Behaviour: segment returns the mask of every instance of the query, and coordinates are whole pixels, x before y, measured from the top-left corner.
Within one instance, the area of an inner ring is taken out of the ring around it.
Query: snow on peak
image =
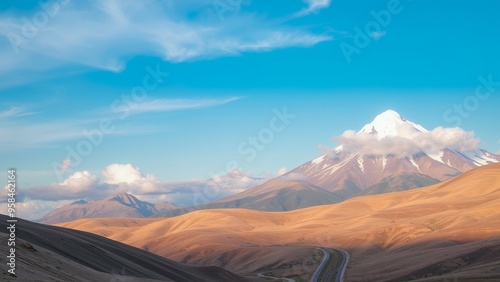
[[[427,130],[421,126],[412,122],[407,120],[394,110],[388,110],[376,116],[374,120],[370,123],[364,126],[358,133],[365,133],[376,136],[379,139],[389,136],[411,137],[412,134],[418,132],[427,132]]]
[[[240,170],[238,169],[233,169],[233,170],[224,175],[223,178],[237,179],[250,178],[247,175]]]

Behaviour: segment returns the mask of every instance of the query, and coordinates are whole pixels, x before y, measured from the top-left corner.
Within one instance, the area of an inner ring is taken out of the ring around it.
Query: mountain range
[[[500,281],[500,164],[490,164],[472,170],[452,179],[423,188],[385,194],[356,197],[337,204],[318,206],[285,212],[267,212],[244,209],[224,209],[202,210],[171,218],[126,219],[86,219],[60,224],[64,227],[86,231],[141,248],[170,259],[198,265],[215,265],[246,277],[255,276],[263,272],[272,273],[272,276],[295,280],[308,281],[322,257],[317,248],[340,248],[350,254],[345,281]]]
[[[146,217],[150,216],[163,217],[175,216],[202,209],[233,208],[245,208],[266,211],[288,211],[313,206],[337,203],[356,196],[388,193],[424,187],[456,176],[473,168],[500,161],[500,156],[482,149],[461,150],[446,145],[436,148],[427,142],[420,147],[411,146],[411,141],[423,135],[436,134],[413,122],[406,119],[393,110],[388,110],[376,116],[372,122],[364,126],[357,132],[350,135],[351,140],[361,140],[371,145],[364,147],[357,143],[340,145],[321,156],[303,164],[285,174],[267,181],[249,177],[239,170],[234,170],[223,176],[208,180],[210,182],[224,183],[229,187],[243,181],[257,185],[240,193],[190,207],[176,207],[172,203],[162,208],[139,200],[131,195],[112,196],[104,200],[88,203],[77,203],[57,209],[44,217],[40,222],[53,224],[88,217]],[[115,197],[122,200],[114,201]],[[451,134],[446,132],[438,134]]]
[[[500,156],[481,149],[462,152],[456,149],[446,147],[435,150],[428,151],[418,148],[409,155],[381,154],[363,152],[363,148],[345,148],[342,144],[321,156],[305,163],[283,175],[241,193],[218,200],[208,204],[188,208],[171,210],[161,213],[155,216],[173,216],[200,209],[208,209],[233,207],[246,208],[267,211],[287,211],[306,207],[340,202],[356,196],[372,194],[381,194],[418,188],[430,185],[451,178],[476,167],[500,161]],[[406,142],[419,134],[429,134],[428,130],[404,118],[394,111],[388,110],[379,115],[370,123],[365,125],[354,135],[381,144],[388,143],[399,149],[397,145],[393,143],[399,140]]]
[[[476,167],[500,161],[500,156],[481,149],[462,152],[456,149],[448,147],[426,151],[424,147],[410,155],[378,154],[345,148],[341,145],[335,148],[329,152],[290,171],[287,175],[300,175],[306,177],[309,182],[332,192],[341,191],[348,195],[353,195],[383,180],[384,178],[402,174],[422,174],[441,181],[448,179]],[[356,135],[365,138],[374,137],[371,139],[379,144],[394,142],[393,147],[397,147],[397,140],[408,140],[422,133],[430,133],[427,129],[404,118],[394,111],[388,110],[377,116],[371,123],[365,125]],[[401,146],[408,145],[402,142]],[[355,148],[361,150],[365,148]]]
[[[197,206],[179,207],[169,203],[151,204],[128,194],[113,195],[103,200],[89,202],[82,200],[54,211],[43,218],[42,222],[58,225],[53,226],[25,223],[28,229],[19,231],[23,254],[30,262],[38,259],[36,250],[42,250],[58,261],[43,257],[48,265],[38,264],[25,278],[46,275],[49,264],[62,264],[51,275],[63,275],[60,280],[67,280],[67,274],[76,269],[78,276],[129,277],[138,281],[172,280],[177,281],[261,281],[271,279],[310,281],[323,263],[347,263],[346,281],[443,281],[459,278],[468,281],[500,280],[500,232],[500,156],[467,144],[438,143],[443,140],[453,140],[457,131],[440,128],[430,131],[390,110],[381,114],[357,132],[349,131],[338,137],[340,145],[280,176],[267,180],[241,192]],[[242,171],[234,170],[223,176],[208,180],[215,183],[236,183],[250,179]],[[338,257],[329,258],[327,250],[334,250],[348,257],[348,262]],[[102,255],[94,261],[90,254],[97,251]],[[336,270],[333,266],[324,273],[328,277]],[[126,268],[120,275],[108,270]],[[93,237],[75,230],[95,233]],[[130,249],[108,238],[129,245]],[[143,253],[154,254],[162,257],[149,257]],[[72,250],[71,254],[64,251],[65,246]]]
[[[130,194],[124,193],[119,193],[121,194],[112,195],[102,200],[97,200],[88,202],[84,200],[80,200],[68,205],[66,205],[54,210],[43,217],[39,222],[47,224],[52,224],[70,221],[82,218],[139,218],[151,216],[160,212],[164,212],[168,210],[178,208],[175,204],[169,203],[162,203],[152,204],[148,202],[142,201]]]

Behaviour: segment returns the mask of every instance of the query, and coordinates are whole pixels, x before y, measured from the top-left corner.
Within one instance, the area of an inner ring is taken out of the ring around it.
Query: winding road
[[[329,282],[333,281],[338,282],[343,282],[345,273],[349,259],[350,258],[349,253],[341,249],[325,248],[316,248],[322,251],[324,255],[322,261],[316,270],[311,278],[310,282],[322,282],[324,281]],[[295,282],[295,280],[293,279],[281,277],[275,277],[264,274],[267,272],[262,272],[257,274],[258,277],[277,280],[280,280],[288,282]]]
[[[323,259],[321,263],[311,278],[311,282],[330,281],[343,282],[345,273],[349,259],[349,255],[346,251],[339,249],[335,249],[317,248],[323,251],[324,255]],[[338,257],[341,259],[335,259],[334,257]],[[333,258],[332,254],[335,254]]]

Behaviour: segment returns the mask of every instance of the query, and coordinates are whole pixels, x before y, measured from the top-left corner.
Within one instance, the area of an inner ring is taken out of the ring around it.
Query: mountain
[[[138,199],[132,195],[124,193],[113,195],[102,200],[98,200],[89,202],[82,200],[66,205],[54,210],[43,217],[39,222],[47,224],[52,224],[76,220],[82,218],[106,218],[110,217],[125,218],[138,218],[147,217],[159,212],[177,208],[177,206],[171,203],[160,203],[155,205]]]
[[[422,174],[418,174],[402,173],[404,174],[388,177],[384,179],[380,182],[376,184],[372,185],[365,189],[360,192],[357,196],[370,195],[382,194],[403,191],[419,188],[432,185],[440,182],[440,181],[431,177]]]
[[[176,216],[199,210],[229,208],[241,208],[265,211],[288,211],[312,206],[330,204],[340,202],[341,198],[332,193],[306,182],[300,181],[287,181],[279,179],[273,179],[259,186],[258,189],[253,189],[206,204],[196,206],[173,209],[158,213],[153,217],[169,217]]]
[[[253,189],[248,190],[239,194],[222,199],[210,204],[216,204],[221,207],[228,208],[246,208],[265,211],[286,211],[303,208],[311,206],[335,203],[341,200],[336,195],[307,182],[298,180],[291,180],[273,179]]]
[[[154,207],[156,211],[153,213],[157,213],[160,212],[174,209],[178,208],[178,206],[172,203],[168,202],[164,202],[155,204],[154,203]]]
[[[15,277],[9,275],[4,268],[1,281],[58,281],[62,282],[73,281],[141,281],[145,282],[162,281],[182,281],[186,282],[197,281],[246,281],[244,278],[217,267],[197,267],[172,261],[146,251],[89,233],[35,223],[17,218],[16,229],[16,257],[17,261]],[[2,254],[9,254],[7,243],[9,237],[8,230],[7,216],[0,214],[0,239],[6,244],[1,244],[0,249]]]
[[[226,180],[231,179],[235,180],[250,179],[251,177],[247,175],[239,169],[233,169],[224,175],[219,177],[219,176],[214,177],[218,180]],[[220,178],[222,179],[219,179]]]
[[[267,211],[286,211],[311,206],[337,203],[350,198],[362,195],[379,194],[407,190],[427,186],[450,178],[476,167],[500,161],[500,156],[493,154],[481,149],[473,151],[461,152],[455,149],[446,147],[437,151],[415,150],[410,156],[404,156],[393,154],[379,154],[363,152],[363,147],[356,150],[345,148],[341,145],[327,153],[292,170],[284,175],[242,192],[205,204],[187,208],[173,209],[156,215],[166,217],[175,216],[202,209],[231,208],[244,208]],[[385,146],[392,146],[399,150],[395,142],[402,141],[404,146],[408,146],[408,141],[420,134],[431,134],[425,128],[404,118],[394,111],[387,110],[357,132],[356,137],[370,140],[374,148]],[[234,171],[220,179],[236,178],[247,177],[239,171]]]
[[[472,151],[462,152],[455,149],[446,147],[438,151],[427,152],[423,150],[416,151],[410,156],[400,156],[393,154],[380,154],[363,152],[363,147],[357,150],[347,149],[342,145],[335,148],[329,152],[292,170],[283,176],[294,175],[299,175],[306,178],[308,182],[332,192],[340,191],[343,196],[347,198],[355,195],[371,186],[380,182],[389,177],[401,174],[416,174],[425,175],[441,181],[448,179],[476,167],[500,161],[500,156],[491,153],[480,149]],[[394,111],[389,110],[377,116],[371,123],[364,126],[352,139],[369,139],[373,145],[370,149],[385,146],[397,147],[395,142],[411,140],[417,133],[430,133],[426,129],[419,125],[407,120]],[[408,142],[402,144],[407,145]]]
[[[285,212],[266,212],[243,209],[202,210],[171,218],[125,219],[119,223],[108,219],[86,219],[62,224],[63,226],[106,236],[171,259],[199,265],[216,265],[239,274],[259,273],[263,271],[272,272],[273,276],[290,278],[313,272],[316,268],[308,264],[307,258],[322,259],[314,253],[305,254],[304,249],[316,250],[318,246],[326,248],[340,248],[350,253],[350,259],[347,266],[346,281],[499,281],[500,274],[500,164],[491,164],[471,170],[452,179],[422,188],[387,194],[365,196],[353,198],[338,204],[319,206]],[[302,266],[287,274],[279,274],[297,264]],[[128,224],[132,228],[122,228]]]

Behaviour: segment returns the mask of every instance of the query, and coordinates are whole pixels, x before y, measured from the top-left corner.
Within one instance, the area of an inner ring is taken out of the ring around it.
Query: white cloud
[[[375,31],[370,34],[370,38],[371,37],[376,41],[377,41],[382,37],[386,35],[386,31]]]
[[[91,187],[99,183],[99,179],[86,170],[81,172],[76,172],[70,176],[60,184],[60,188],[70,192],[79,193],[85,191]]]
[[[106,135],[131,135],[153,133],[164,130],[165,124],[154,120],[147,125],[142,124],[134,124],[132,119],[126,120],[120,119],[122,115],[127,114],[141,115],[141,114],[201,109],[223,105],[241,99],[240,97],[211,99],[207,98],[193,99],[163,99],[147,100],[130,104],[120,103],[118,109],[113,109],[111,105],[103,109],[89,113],[85,116],[71,119],[57,120],[48,120],[40,121],[38,116],[24,108],[14,107],[0,112],[0,151],[4,150],[21,149],[36,147],[49,146],[61,141],[76,140],[86,140],[87,138],[83,133],[99,130],[99,124],[102,118],[112,118],[113,122],[119,123],[120,128],[106,132]],[[71,164],[62,162],[59,169],[63,172],[70,168]],[[2,133],[16,132],[16,134],[4,134]],[[91,113],[93,117],[88,117]]]
[[[102,184],[97,176],[94,175],[87,171],[80,171],[74,173],[62,182],[49,185],[36,186],[18,191],[18,202],[25,202],[34,200],[53,201],[68,200],[88,198],[100,198],[113,192],[113,186]],[[5,200],[5,195],[0,195],[0,201]]]
[[[21,202],[16,202],[16,217],[17,217],[29,220],[35,220],[40,219],[44,215],[55,209],[60,207],[71,203],[71,201],[53,201],[31,200]],[[7,210],[7,203],[0,203],[0,208],[3,212]]]
[[[17,117],[27,116],[35,114],[34,112],[29,112],[26,108],[12,106],[7,110],[0,111],[0,119],[4,119],[8,118]]]
[[[40,121],[35,118],[37,117],[20,119],[18,118],[11,117],[4,120],[0,125],[0,143],[3,147],[7,146],[9,149],[13,149],[31,147],[36,147],[64,140],[70,140],[84,137],[81,131],[90,125],[96,126],[94,125],[99,123],[97,119],[62,120]],[[18,134],[2,134],[2,132],[15,132]]]
[[[297,13],[296,16],[301,17],[299,16],[304,16],[308,15],[312,13],[315,13],[322,9],[327,8],[331,5],[331,0],[304,0],[304,1],[308,6],[309,7],[305,8]]]
[[[330,157],[334,156],[334,153],[331,148],[328,147],[320,144],[320,145],[317,146],[317,149],[321,151],[323,155],[325,155],[330,158]]]
[[[160,182],[157,178],[152,175],[148,174],[144,174],[136,167],[134,167],[130,164],[113,164],[108,166],[102,171],[102,175],[105,177],[104,184],[114,184],[119,185],[118,190],[122,190],[124,192],[138,194],[153,193],[159,191]]]
[[[149,199],[154,203],[166,201],[172,202],[178,205],[189,206],[209,202],[244,191],[262,183],[266,180],[247,177],[237,178],[223,177],[214,179],[179,182],[163,182],[152,175],[143,173],[140,169],[130,164],[110,164],[102,171],[103,179],[101,180],[96,176],[87,171],[76,172],[60,183],[24,189],[17,199],[21,202],[74,200],[85,199],[90,200],[101,199],[107,196],[118,193],[128,193]]]
[[[431,131],[425,132],[415,132],[411,133],[402,127],[398,131],[405,131],[404,137],[398,136],[389,136],[379,139],[375,136],[367,133],[357,133],[351,130],[345,132],[339,137],[334,138],[346,151],[359,152],[364,154],[381,155],[391,154],[400,157],[410,156],[420,152],[424,152],[433,154],[445,148],[449,148],[457,150],[461,152],[472,151],[477,149],[480,141],[475,137],[473,132],[467,132],[459,128],[450,128],[438,127]]]
[[[277,173],[277,176],[279,176],[283,175],[288,172],[288,169],[285,167],[283,167],[279,169]]]
[[[330,40],[330,36],[308,32],[305,27],[288,27],[279,23],[268,21],[252,13],[241,12],[238,16],[222,21],[217,17],[210,2],[205,3],[203,8],[200,4],[192,3],[151,1],[144,5],[134,1],[78,2],[72,1],[69,5],[62,6],[57,14],[50,18],[46,26],[39,28],[32,38],[28,38],[18,53],[14,54],[12,43],[8,40],[0,41],[0,73],[8,85],[38,80],[42,77],[66,75],[69,66],[73,66],[72,71],[82,71],[81,66],[117,72],[121,71],[126,64],[125,60],[135,55],[144,55],[159,56],[170,62],[179,62],[225,56],[232,56],[247,52],[263,52],[286,47],[306,47]],[[4,13],[0,19],[0,34],[6,38],[10,34],[23,35],[23,24],[18,15]],[[329,1],[309,0],[307,14],[329,5]],[[201,9],[214,12],[194,19],[188,15]],[[39,8],[32,13],[43,11]],[[192,6],[189,11],[188,5]]]
[[[70,159],[66,159],[62,161],[60,166],[59,169],[61,173],[63,173],[67,171],[71,166],[72,165],[72,161]]]
[[[136,113],[159,112],[165,112],[183,110],[198,109],[211,107],[221,105],[235,101],[240,99],[240,97],[230,97],[232,98],[220,99],[159,99],[148,101],[138,103],[131,108],[131,112]]]
[[[119,184],[123,183],[130,184],[139,181],[144,178],[144,177],[138,168],[134,167],[130,164],[111,164],[104,169],[101,174],[105,177],[105,182],[111,184]]]

